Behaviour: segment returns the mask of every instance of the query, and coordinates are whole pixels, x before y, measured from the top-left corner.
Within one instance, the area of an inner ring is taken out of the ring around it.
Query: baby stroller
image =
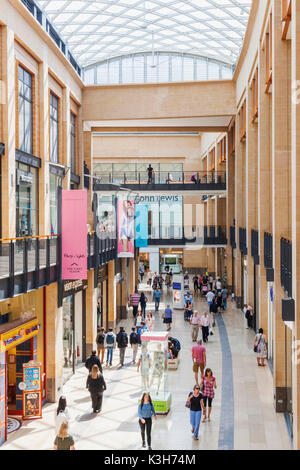
[[[185,321],[189,322],[191,317],[193,313],[193,311],[192,310],[188,310],[187,307],[184,312],[184,321]]]
[[[208,291],[208,286],[206,285],[202,285],[202,296],[206,296],[206,295]]]

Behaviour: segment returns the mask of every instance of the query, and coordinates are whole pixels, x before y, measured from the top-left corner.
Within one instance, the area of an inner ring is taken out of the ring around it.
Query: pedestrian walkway
[[[214,450],[218,449],[269,450],[290,450],[289,439],[283,415],[275,413],[273,402],[272,377],[268,367],[258,369],[253,351],[254,332],[245,329],[243,314],[229,301],[228,309],[217,321],[213,336],[210,336],[207,345],[207,366],[212,369],[217,382],[217,387],[211,417],[211,422],[201,423],[198,442],[193,440],[189,422],[189,411],[185,406],[186,399],[194,384],[191,353],[192,344],[190,326],[183,320],[183,311],[174,311],[172,328],[170,334],[181,341],[180,362],[178,370],[169,370],[169,389],[172,393],[172,405],[170,413],[166,416],[160,416],[153,422],[152,443],[153,450]],[[104,368],[104,375],[107,385],[107,390],[104,394],[102,411],[98,416],[92,413],[90,396],[85,387],[87,371],[84,367],[79,367],[73,377],[64,385],[63,392],[67,398],[71,416],[70,432],[74,436],[76,449],[131,450],[141,449],[141,441],[137,415],[137,405],[140,394],[140,378],[135,366],[131,365],[132,349],[127,347],[124,366],[121,370],[118,366],[119,352],[115,350],[112,369]],[[7,450],[38,449],[52,449],[55,435],[54,424],[56,404],[47,404],[43,409],[43,419],[23,423],[21,429],[9,435],[8,440],[0,449]],[[160,311],[155,318],[154,330],[166,330],[160,315],[171,297],[165,291],[160,307]],[[147,310],[154,312],[154,304],[149,287],[143,284],[142,288],[149,299]],[[200,314],[208,308],[206,303],[198,294],[195,298],[195,304]],[[133,322],[131,312],[130,318],[120,323],[130,333]]]

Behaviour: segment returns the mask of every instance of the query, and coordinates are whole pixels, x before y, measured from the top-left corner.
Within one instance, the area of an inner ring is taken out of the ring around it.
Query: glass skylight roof
[[[81,66],[85,67],[94,63],[118,56],[140,52],[149,52],[158,51],[186,53],[204,56],[222,61],[232,65],[237,61],[245,33],[252,0],[97,0],[36,0],[37,4],[42,8],[55,28],[66,42],[69,49]]]

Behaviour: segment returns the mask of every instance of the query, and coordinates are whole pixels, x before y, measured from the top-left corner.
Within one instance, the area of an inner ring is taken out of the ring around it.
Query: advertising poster
[[[117,249],[119,258],[134,258],[134,248],[135,226],[135,209],[133,200],[125,200],[117,199],[117,211],[118,233],[118,245]]]
[[[62,190],[62,218],[61,222],[62,236],[62,280],[78,280],[87,279],[87,190]]]
[[[41,392],[41,391],[34,392],[32,391],[24,391],[23,394],[23,419],[34,419],[41,418],[42,416]]]
[[[148,207],[145,205],[136,205],[136,218],[135,222],[136,232],[136,247],[140,247],[139,248],[148,246]]]

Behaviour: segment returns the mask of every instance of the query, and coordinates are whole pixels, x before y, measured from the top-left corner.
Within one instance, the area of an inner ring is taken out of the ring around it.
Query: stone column
[[[116,262],[112,261],[108,263],[108,318],[108,328],[114,328],[115,330],[116,324],[116,294],[115,271],[115,263]]]
[[[2,110],[3,134],[3,142],[5,145],[5,158],[2,157],[2,174],[1,178],[2,200],[2,238],[11,238],[15,237],[16,231],[16,195],[15,191],[16,185],[16,171],[15,154],[16,142],[15,138],[16,122],[15,109],[16,111],[16,92],[15,88],[16,80],[16,71],[14,45],[14,32],[4,25],[0,30],[2,34],[1,42],[2,48],[0,56],[2,72],[2,77],[4,92],[4,102],[1,106]]]
[[[97,289],[94,288],[94,269],[88,271],[88,285],[86,291],[86,352],[86,357],[90,357],[89,356],[96,345],[95,341],[97,333]]]
[[[277,412],[286,410],[286,372],[285,361],[286,353],[285,344],[285,326],[282,320],[281,300],[285,296],[281,286],[280,271],[280,241],[282,237],[291,239],[291,141],[291,135],[290,131],[291,121],[291,98],[290,41],[282,41],[281,2],[273,1],[273,75],[272,96],[273,106],[272,161],[273,177],[272,186],[273,208],[273,246],[275,277],[274,288],[275,324],[275,339],[274,343],[275,351],[274,368],[275,402]]]
[[[46,327],[46,367],[47,389],[47,397],[48,401],[54,403],[62,393],[63,379],[63,361],[64,357],[63,346],[63,318],[62,307],[58,308],[58,287],[57,283],[55,283],[45,287],[46,319],[45,323]]]
[[[68,87],[64,87],[62,95],[62,162],[66,167],[66,175],[63,180],[63,189],[70,189],[71,175],[71,163],[70,140],[70,91]]]
[[[231,287],[234,293],[233,279],[232,260],[232,248],[230,244],[230,227],[232,227],[235,216],[235,152],[229,154],[229,148],[231,148],[231,143],[229,143],[229,137],[228,135],[227,144],[227,152],[226,173],[227,177],[226,181],[227,185],[226,212],[226,231],[228,243],[227,246],[227,278],[228,286]]]
[[[293,371],[292,369],[293,385],[292,391],[293,399],[293,438],[294,450],[300,450],[300,363],[299,359],[300,321],[299,313],[300,309],[300,228],[299,224],[300,216],[300,169],[299,165],[300,145],[300,118],[299,95],[300,65],[300,2],[296,0],[292,0],[292,23],[290,27],[292,36],[292,84],[293,88],[292,105],[292,228],[293,272],[293,296],[295,300],[295,321],[293,331],[293,339],[295,342],[295,353],[293,359]]]

